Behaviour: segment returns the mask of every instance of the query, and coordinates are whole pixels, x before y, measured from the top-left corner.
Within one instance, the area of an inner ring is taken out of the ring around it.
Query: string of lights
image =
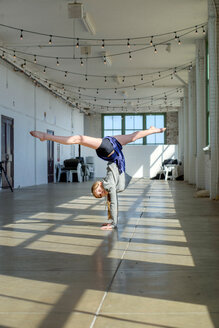
[[[158,74],[159,77],[161,77],[161,74],[169,71],[173,71],[175,75],[182,67],[189,67],[190,63],[187,63],[179,66],[177,66],[173,67],[175,68],[170,68],[153,72],[148,73],[144,73],[128,75],[121,74],[120,78],[123,83],[124,83],[127,78],[131,78],[135,77],[140,78],[142,82],[145,76],[153,76]],[[43,72],[46,73],[47,70],[51,70],[63,73],[66,78],[69,75],[73,75],[82,76],[84,77],[86,81],[88,81],[88,77],[103,78],[104,78],[104,80],[108,79],[112,79],[115,78],[115,75],[99,75],[85,74],[68,71],[55,68],[37,63],[38,66],[43,68]],[[23,57],[16,56],[15,52],[14,51],[13,56],[14,59],[18,59],[23,61],[22,66],[24,67],[28,64],[26,63],[32,64],[36,64],[36,59],[35,61],[31,61],[23,58]],[[3,60],[6,54],[11,55],[13,55],[9,52],[7,51],[10,49],[0,47],[1,52],[2,50],[2,56]],[[107,88],[103,88],[101,89],[105,89]]]
[[[137,106],[141,106],[146,104],[148,103],[140,103],[140,100],[145,100],[147,99],[151,101],[149,102],[155,102],[162,99],[167,100],[167,97],[169,97],[172,95],[182,91],[181,88],[177,88],[163,93],[156,94],[156,95],[139,98],[119,99],[102,99],[104,100],[108,100],[109,104],[111,104],[111,102],[120,101],[121,103],[121,100],[125,103],[135,100]],[[86,104],[91,105],[95,105],[95,107],[107,107],[109,106],[99,105],[95,102],[97,101],[96,98],[94,98],[95,104],[93,103],[88,103],[84,97],[83,100]],[[76,94],[76,98],[73,98],[81,101],[81,95]],[[64,94],[67,92],[71,92],[64,89],[63,90]],[[57,88],[57,86],[54,86],[54,88]],[[88,96],[84,96],[88,98],[90,97]],[[71,94],[72,96],[72,91]]]
[[[86,98],[92,98],[95,104],[87,103],[91,106],[107,108],[112,106],[104,106],[95,103],[99,100],[107,101],[110,104],[116,101],[121,101],[125,103],[135,100],[137,108],[145,106],[149,103],[154,104],[155,101],[166,99],[162,97],[157,99],[153,96],[148,97],[148,101],[144,103],[141,101],[147,99],[147,97],[126,99],[122,98],[105,98],[98,96],[95,97],[81,93],[81,90],[96,90],[97,94],[103,90],[113,90],[115,95],[118,89],[122,89],[133,88],[135,92],[138,87],[150,84],[154,86],[157,81],[170,77],[172,79],[176,73],[186,69],[191,69],[192,63],[183,65],[155,72],[127,75],[122,76],[123,82],[130,77],[138,77],[143,81],[145,76],[153,76],[159,74],[158,78],[156,77],[151,80],[140,83],[113,88],[96,88],[82,87],[63,83],[62,92],[60,87],[55,86],[54,82],[50,82],[48,87],[56,89],[55,91],[59,93],[61,97],[63,97],[68,100],[74,101],[76,100],[65,94],[69,92],[65,88],[71,88],[78,89],[77,96],[80,103],[83,96],[83,102],[86,102]],[[107,41],[121,41],[125,42],[128,49],[128,51],[118,53],[110,54],[110,57],[128,54],[130,60],[132,60],[132,56],[134,53],[148,49],[153,49],[155,54],[159,46],[171,41],[176,40],[179,46],[181,44],[181,40],[184,36],[194,32],[198,34],[198,30],[202,28],[204,34],[206,33],[205,28],[206,24],[200,24],[189,28],[151,36],[147,36],[123,39],[90,39],[68,38],[75,41],[75,47],[78,48],[82,45],[81,41],[89,40],[101,42],[101,47],[104,48],[107,46]],[[70,74],[75,75],[84,76],[86,81],[88,77],[93,77],[104,78],[104,82],[107,83],[107,79],[114,78],[116,77],[112,75],[92,75],[65,71],[52,67],[48,67],[43,65],[38,62],[38,58],[56,59],[56,65],[60,66],[62,60],[71,60],[73,59],[80,60],[80,66],[84,65],[84,60],[101,58],[106,59],[105,56],[94,56],[84,58],[80,57],[68,57],[48,56],[37,54],[32,54],[14,49],[5,48],[1,48],[2,52],[2,59],[4,59],[6,54],[13,57],[15,62],[17,59],[23,61],[22,66],[23,71],[28,71],[26,67],[27,63],[35,64],[43,68],[43,72],[45,73],[47,69],[63,72],[66,78]],[[59,36],[48,34],[29,31],[0,24],[0,26],[15,29],[20,31],[20,39],[23,40],[25,36],[25,33],[29,33],[41,35],[49,37],[49,45],[53,45],[54,39]],[[138,49],[129,49],[133,45],[132,41],[140,39],[146,39],[150,37],[150,45],[147,45]],[[160,42],[155,42],[155,38],[171,35],[170,39]],[[18,54],[22,54],[26,56],[32,56],[33,60],[30,60],[16,55]],[[170,74],[160,75],[170,71]],[[41,80],[43,83],[47,83],[47,80]],[[40,81],[40,76],[35,78]],[[123,108],[123,106],[117,107],[118,108]]]
[[[202,23],[200,24],[199,24],[188,27],[181,29],[163,33],[150,35],[138,36],[134,37],[118,38],[83,38],[66,36],[53,34],[49,33],[45,33],[34,31],[33,31],[23,28],[22,29],[17,27],[11,26],[4,24],[0,24],[0,28],[1,27],[18,31],[20,34],[20,39],[23,40],[24,38],[24,34],[31,34],[35,35],[44,36],[48,38],[48,42],[51,46],[55,38],[60,39],[67,39],[76,42],[76,46],[80,47],[80,41],[96,41],[100,42],[102,49],[106,46],[105,42],[110,41],[127,41],[127,47],[131,46],[130,41],[136,40],[149,39],[147,38],[153,39],[157,37],[161,37],[167,35],[174,34],[178,39],[177,35],[181,32],[187,31],[187,30],[195,28],[197,32],[195,33],[198,33],[198,29],[201,27],[204,35],[206,32],[205,28],[207,24],[208,23]]]
[[[85,99],[81,100],[81,95],[79,95],[78,99],[73,98],[66,95],[65,89],[63,85],[62,88],[62,92],[56,89],[60,89],[60,86],[58,87],[49,83],[47,88],[53,93],[57,96],[57,94],[70,105],[79,109],[83,111],[82,112],[86,113],[86,111],[84,112],[83,108],[79,108],[84,106],[82,102],[86,104],[86,106],[97,108],[108,109],[112,110],[112,109],[115,105],[113,107],[108,105],[107,106],[94,104],[91,103],[86,101]],[[136,104],[135,103],[136,109],[136,111],[140,108],[147,106],[150,102],[155,102],[159,99],[164,99],[164,103],[168,106],[167,102],[167,98],[176,92],[180,92],[178,91],[182,89],[177,88],[176,91],[174,89],[164,93],[162,97],[157,98],[158,94],[157,94],[153,96],[144,97],[144,99],[150,99],[149,102],[144,103],[140,103],[140,98],[138,98]],[[121,106],[115,106],[118,110],[123,108],[128,109],[130,101],[135,100],[137,99],[135,98],[132,98],[128,99],[122,99],[125,105]],[[39,78],[35,76],[30,71],[29,73],[29,77],[33,78],[35,83],[39,82],[45,83],[43,84],[48,83],[48,81],[44,81]],[[107,99],[109,103],[110,104],[111,104],[111,100]],[[77,101],[77,106],[75,105],[75,101]],[[168,105],[171,106],[171,104]]]
[[[133,103],[132,106],[138,106],[140,108],[145,106],[149,104],[152,106],[157,104],[155,103],[162,100],[164,100],[164,103],[167,104],[167,93],[163,93],[165,94],[161,96],[163,97],[155,98],[153,96],[149,97],[152,99],[150,99],[145,102],[141,103],[137,101],[134,105]],[[111,107],[108,105],[100,105],[88,102],[85,99],[84,101],[87,105],[92,106],[98,107],[102,109],[107,107]],[[125,104],[129,105],[131,99],[127,99],[129,100],[125,100],[124,103]],[[112,107],[120,108],[125,106],[121,106],[115,105]],[[168,98],[169,97],[177,92],[173,92],[175,93],[168,94]],[[171,98],[170,101],[172,102]],[[108,103],[111,104],[111,102]]]
[[[176,93],[177,92],[179,92],[180,88],[176,88],[178,89],[171,89],[170,91],[163,93],[156,94],[152,96],[141,97],[135,98],[128,98],[127,101],[136,101],[138,103],[143,100],[150,99],[152,98],[155,99],[160,96],[164,94],[165,95],[169,95],[169,96]],[[84,99],[89,98],[87,99],[91,98],[94,99],[95,103],[97,100],[114,101],[120,101],[118,102],[124,101],[124,98],[115,99],[103,98],[97,98],[92,96],[79,94],[78,93],[74,93],[74,94],[76,97],[80,95],[84,97]],[[72,94],[71,90],[68,90],[62,87],[62,91],[63,90],[66,92],[71,92],[71,94]],[[56,86],[55,86],[56,88],[58,87]],[[44,82],[46,82],[45,80]]]
[[[82,112],[86,115],[92,114],[92,107],[94,115],[96,113],[95,109],[99,108],[102,110],[109,110],[109,108],[113,112],[114,108],[128,111],[129,103],[131,99],[124,100],[124,106],[108,106],[93,104],[89,103],[84,100],[83,101],[73,98],[66,94],[65,90],[62,86],[62,90],[56,86],[46,80],[46,81],[42,80],[31,72],[25,71],[20,67],[13,62],[8,61],[8,59],[4,59],[7,63],[17,68],[17,70],[23,73],[32,80],[35,85],[43,86],[55,96],[61,98],[67,104],[72,107],[76,108]],[[159,98],[164,100],[165,105],[164,108],[175,105],[171,100],[172,104],[168,105],[167,102],[167,97],[176,92],[182,91],[180,87],[176,89],[170,90],[166,92],[158,94],[152,96],[144,97],[150,99],[151,104],[157,100],[156,97],[163,94],[163,96]],[[145,106],[147,106],[149,102],[145,103],[139,103],[139,98],[135,106],[137,107],[134,110],[136,113],[140,109],[144,107],[144,111],[146,109]],[[85,109],[84,104],[89,107],[89,112]],[[132,109],[133,110],[133,106]]]
[[[177,102],[172,99],[169,100],[169,104],[165,94],[164,96],[159,98],[160,99],[155,99],[152,101],[148,101],[140,104],[138,103],[134,104],[130,104],[130,102],[125,101],[123,106],[113,105],[113,106],[110,104],[106,106],[104,105],[98,105],[85,101],[82,102],[86,105],[83,105],[91,108],[98,108],[101,110],[108,109],[113,110],[115,107],[118,111],[119,108],[120,110],[123,109],[132,108],[132,110],[134,106],[135,110],[140,109],[145,109],[146,106],[161,106],[164,108],[170,106],[179,106],[179,101],[177,101]],[[162,106],[161,104],[156,104],[157,101],[161,100],[165,102],[163,103],[166,105]],[[80,105],[81,106],[82,106],[81,102]]]
[[[158,97],[152,96],[146,98],[146,104],[145,102],[141,102],[140,104],[140,99],[142,100],[142,98],[138,98],[137,100],[135,99],[130,99],[132,98],[126,99],[123,98],[123,103],[126,103],[124,104],[135,101],[135,105],[141,106],[147,104],[149,101],[151,104],[151,105],[158,100],[164,99],[166,102],[167,98],[168,97],[169,97],[175,94],[176,94],[176,90],[173,92],[168,93],[166,92],[162,94]],[[111,102],[111,100],[109,100],[109,105]],[[99,105],[100,107],[103,105]],[[96,107],[96,104],[95,105]]]
[[[154,52],[156,55],[158,52],[158,46],[160,46],[175,40],[178,42],[178,45],[181,45],[181,41],[183,36],[193,33],[193,32],[198,33],[198,29],[201,27],[194,26],[190,31],[186,32],[180,36],[175,32],[174,36],[167,40],[165,40],[161,42],[154,43],[153,38],[151,38],[150,45],[145,45],[147,46],[138,49],[130,50],[117,53],[113,53],[109,55],[112,57],[124,55],[128,55],[130,62],[133,58],[133,54],[142,51],[149,49],[153,46]],[[109,56],[105,55],[102,55],[85,57],[85,58],[81,56],[79,57],[60,56],[58,57],[57,55],[53,56],[44,55],[28,53],[20,50],[11,49],[9,48],[4,48],[6,49],[13,52],[15,59],[16,57],[16,53],[20,53],[24,55],[34,57],[34,63],[37,63],[37,58],[44,58],[49,59],[56,60],[56,65],[59,66],[60,64],[60,60],[76,60],[80,61],[80,65],[83,66],[84,64],[84,60],[86,60],[97,59],[102,58],[105,65],[107,61],[106,58]],[[78,46],[76,45],[76,48],[80,47]],[[130,48],[129,45],[128,48]]]
[[[118,92],[116,91],[127,89],[132,89],[135,91],[140,87],[145,86],[150,84],[153,88],[157,82],[164,79],[169,78],[172,80],[173,80],[175,74],[184,70],[191,70],[193,63],[191,62],[188,66],[188,64],[183,67],[181,67],[176,73],[175,71],[172,73],[161,76],[158,77],[146,82],[140,83],[133,85],[123,86],[115,88],[101,88],[85,87],[72,85],[68,83],[63,83],[62,85],[66,86],[64,87],[69,87],[73,88],[78,89],[78,93],[81,93],[82,90],[86,91],[87,90],[95,90],[97,95],[100,95],[99,94],[100,91],[111,90],[113,90],[115,95]],[[98,100],[99,99],[104,100],[108,100],[105,98],[101,98],[98,96]],[[60,85],[60,83],[56,82],[53,82],[58,84],[56,85]],[[93,98],[95,97],[91,96],[89,97],[93,97]]]
[[[160,100],[164,100],[164,102],[165,106],[173,106],[174,104],[172,100],[170,100],[170,104],[168,105],[167,103],[167,99],[172,95],[183,91],[182,90],[181,88],[176,88],[178,89],[173,89],[166,92],[161,93],[153,95],[154,96],[149,96],[142,98],[138,98],[138,99],[135,105],[136,109],[146,107],[149,103],[152,107],[156,101]],[[76,102],[74,101],[83,102],[86,106],[103,109],[109,109],[110,107],[111,111],[115,106],[117,109],[128,108],[126,107],[129,106],[130,101],[135,100],[137,99],[135,98],[123,99],[125,105],[121,106],[117,106],[101,105],[96,104],[88,102],[84,99],[82,101],[80,95],[78,99],[75,98],[71,99],[71,102]],[[63,93],[59,93],[62,97],[66,97],[67,100],[69,100],[70,96],[66,96],[65,89],[64,89]],[[49,86],[50,88],[54,87],[55,92],[59,92],[57,90],[57,86],[55,86],[50,83],[49,82]],[[142,103],[140,103],[140,99],[148,99],[149,101]],[[77,106],[82,106],[82,103],[77,103]],[[111,100],[109,100],[109,104],[111,104]]]
[[[149,81],[144,82],[133,85],[123,86],[115,88],[95,88],[89,87],[83,88],[85,87],[72,85],[66,83],[63,85],[69,86],[67,87],[77,88],[81,90],[96,90],[97,94],[102,90],[114,90],[114,93],[117,93],[118,90],[123,89],[127,89],[134,88],[134,91],[136,91],[136,88],[144,86],[150,84],[153,86],[155,86],[155,82],[159,81],[168,77],[172,77],[170,78],[173,79],[174,75],[179,72],[183,70],[187,69],[191,70],[192,66],[192,61],[189,65],[187,64],[186,64],[178,69],[174,68],[173,72],[169,74],[163,76],[162,77],[160,73],[158,77],[159,78],[155,78]],[[25,69],[26,65],[22,65],[22,68]],[[105,78],[105,82],[107,82],[106,77]],[[3,55],[2,58],[4,58]]]

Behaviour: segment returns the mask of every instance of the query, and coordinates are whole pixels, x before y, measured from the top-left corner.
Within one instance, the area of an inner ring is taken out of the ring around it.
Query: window
[[[103,129],[103,134],[102,132],[103,137],[108,136],[112,136],[122,134],[130,134],[134,132],[150,128],[150,126],[165,127],[165,114],[158,113],[160,114],[128,114],[102,115]],[[156,144],[165,144],[165,133],[160,134],[156,134],[143,138],[137,140],[131,144],[139,145],[143,145],[147,144],[151,145]]]
[[[107,136],[111,136],[118,135],[122,134],[122,116],[120,115],[104,115],[104,137]]]
[[[143,116],[141,115],[125,115],[125,130],[124,134],[130,134],[136,131],[143,130]],[[139,139],[134,142],[130,143],[133,144],[139,144],[137,145],[143,144],[143,139]]]
[[[208,46],[208,42],[206,45],[206,144],[209,145],[210,143],[210,113],[209,96],[209,57]]]
[[[162,114],[152,115],[146,115],[146,129],[149,129],[151,125],[152,126],[159,127],[159,128],[163,128],[165,125],[164,115]],[[146,144],[164,144],[164,133],[160,133],[156,134],[153,134],[146,137]]]

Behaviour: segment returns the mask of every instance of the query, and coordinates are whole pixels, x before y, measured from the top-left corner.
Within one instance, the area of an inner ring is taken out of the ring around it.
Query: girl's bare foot
[[[161,133],[165,131],[167,129],[165,128],[157,128],[153,126],[150,126],[149,130],[153,131],[153,133]]]
[[[35,137],[40,139],[40,141],[42,141],[46,140],[45,137],[45,133],[44,132],[36,131],[31,131],[30,134]]]

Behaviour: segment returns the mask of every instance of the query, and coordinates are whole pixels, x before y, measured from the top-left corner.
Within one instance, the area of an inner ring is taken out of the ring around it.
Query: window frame
[[[122,133],[120,134],[125,134],[125,117],[128,116],[142,116],[143,118],[143,130],[147,129],[146,128],[146,116],[164,115],[164,126],[166,126],[166,113],[164,112],[160,112],[158,113],[118,113],[114,114],[110,113],[105,114],[101,114],[102,130],[102,137],[104,137],[104,130],[105,132],[104,125],[104,117],[107,116],[121,116],[122,124],[121,123],[122,129]],[[164,133],[164,143],[157,143],[151,144],[153,143],[147,144],[146,141],[146,137],[143,138],[143,143],[141,144],[132,144],[130,145],[136,146],[140,146],[147,145],[151,146],[158,145],[165,145],[167,140],[166,135],[166,130]]]

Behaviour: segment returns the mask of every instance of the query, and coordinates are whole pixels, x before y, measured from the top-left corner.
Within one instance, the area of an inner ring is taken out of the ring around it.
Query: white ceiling
[[[21,65],[26,58],[27,64],[24,69],[40,79],[42,83],[49,85],[81,108],[88,107],[95,112],[120,112],[124,110],[134,112],[139,111],[176,110],[180,103],[180,99],[183,95],[181,87],[185,86],[182,81],[188,82],[188,67],[195,59],[195,40],[204,37],[201,26],[196,34],[193,27],[207,22],[207,0],[91,0],[82,0],[84,12],[88,13],[97,33],[93,35],[86,30],[81,20],[68,18],[68,3],[72,1],[62,0],[0,0],[0,23],[18,29],[13,29],[0,26],[1,49],[5,49],[5,58],[10,61],[15,61],[15,65]],[[176,36],[180,36],[181,46],[174,39],[174,31],[192,27],[185,36],[181,35],[187,31],[178,32]],[[111,55],[112,66],[104,65],[103,56],[104,50]],[[150,46],[151,35],[173,32],[171,34],[153,38],[154,45],[162,43],[156,46],[157,54],[153,53],[156,47]],[[91,45],[91,54],[87,56],[81,54],[81,45]],[[79,38],[80,48],[75,47],[76,42],[72,38]],[[48,45],[49,35],[53,35],[52,41],[52,45]],[[24,31],[38,32],[46,35],[31,34]],[[20,40],[20,29],[24,30],[23,35],[23,40]],[[16,50],[16,59],[12,57],[13,52],[8,49]],[[69,39],[57,38],[54,35],[69,37]],[[172,75],[176,66],[178,76]],[[127,39],[130,39],[130,48],[127,47]],[[83,57],[83,66],[80,65],[80,57]],[[106,47],[101,48],[103,38]],[[42,73],[45,65],[47,67],[46,73]],[[68,71],[67,78],[64,77],[64,71]],[[38,64],[34,64],[34,53]],[[132,61],[128,58],[131,51]],[[55,58],[45,58],[39,56],[47,56]],[[106,40],[113,39],[120,39],[120,41]],[[59,57],[69,57],[69,59],[63,59]],[[57,58],[60,64],[56,66]],[[115,55],[119,53],[126,53],[122,55]],[[125,75],[125,82],[121,81]],[[87,73],[87,82],[84,78]],[[94,78],[90,75],[99,75]],[[158,72],[161,72],[160,78]]]

